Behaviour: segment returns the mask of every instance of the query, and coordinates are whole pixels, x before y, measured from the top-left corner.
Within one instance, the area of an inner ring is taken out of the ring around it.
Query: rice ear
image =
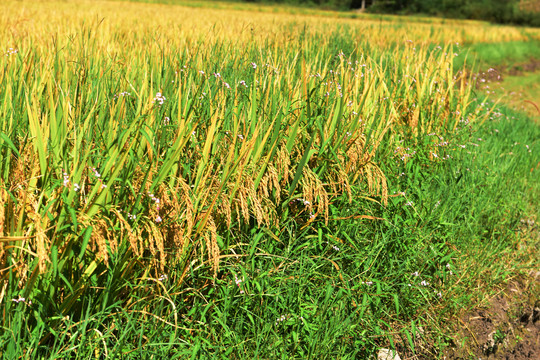
[[[8,197],[7,193],[4,188],[4,183],[0,178],[0,236],[4,236],[4,228],[6,220],[5,209],[7,205]],[[0,248],[0,259],[2,258],[1,253],[2,252],[2,248]]]
[[[208,230],[204,236],[206,243],[208,254],[209,259],[212,265],[212,270],[215,277],[219,268],[219,260],[220,252],[217,240],[217,228],[213,218],[209,216],[208,223]]]
[[[111,212],[115,214],[118,221],[119,221],[120,227],[121,237],[126,236],[129,242],[131,249],[135,255],[139,257],[143,255],[144,248],[144,244],[142,242],[142,237],[138,237],[137,234],[119,211],[115,209],[111,209]]]
[[[109,263],[109,250],[107,245],[109,242],[111,252],[116,252],[116,243],[115,241],[111,243],[110,238],[108,235],[107,224],[104,219],[100,219],[94,224],[90,241],[97,246],[97,254],[98,258],[102,260],[107,266]]]
[[[50,242],[45,232],[44,228],[46,228],[47,219],[45,219],[45,224],[43,224],[43,220],[39,213],[36,211],[37,205],[37,201],[32,205],[27,205],[28,217],[32,220],[34,228],[35,243],[36,253],[38,261],[38,268],[40,274],[44,274],[47,269],[47,264],[51,262],[48,254],[48,246]],[[33,200],[31,195],[27,197],[32,201]],[[27,235],[28,236],[32,235],[29,232]]]

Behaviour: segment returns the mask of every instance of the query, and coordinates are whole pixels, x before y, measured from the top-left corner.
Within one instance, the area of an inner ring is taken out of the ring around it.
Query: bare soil
[[[508,281],[507,285],[494,296],[486,300],[486,304],[466,313],[459,318],[459,325],[454,338],[454,347],[449,349],[443,358],[456,360],[461,359],[480,359],[484,360],[495,359],[513,360],[534,359],[540,359],[540,269],[536,269]],[[540,226],[531,218],[521,220],[521,231],[524,241],[523,246],[528,248],[533,256],[540,254]]]
[[[504,79],[504,75],[516,76],[523,75],[527,73],[532,73],[540,70],[540,59],[531,58],[527,62],[511,65],[513,66],[504,68],[497,67],[493,67],[483,71],[481,71],[473,76],[473,79],[475,79],[477,88],[483,87],[483,83],[490,82],[502,82]]]
[[[515,66],[511,67],[509,71],[508,71],[510,75],[517,76],[515,75],[520,75],[527,72],[535,72],[539,70],[540,70],[540,59],[534,59],[533,57],[530,61],[523,64],[513,65]]]
[[[490,299],[487,307],[475,310],[461,317],[462,328],[458,332],[456,336],[464,341],[465,346],[459,349],[449,349],[447,359],[503,359],[507,360],[540,359],[540,300],[534,300],[532,293],[538,294],[538,288],[540,284],[540,272],[537,273],[533,284],[521,281],[512,281],[504,292]],[[536,287],[537,291],[531,291],[530,286]]]

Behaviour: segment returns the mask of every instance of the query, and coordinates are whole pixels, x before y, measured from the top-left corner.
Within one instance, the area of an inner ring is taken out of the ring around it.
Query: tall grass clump
[[[112,311],[131,327],[135,323],[119,309],[148,314],[148,307],[140,305],[149,299],[166,302],[157,318],[181,328],[172,295],[162,284],[165,278],[181,292],[187,285],[205,287],[198,282],[216,282],[221,264],[259,228],[278,243],[292,225],[297,232],[311,231],[333,220],[332,204],[338,198],[361,199],[386,205],[389,199],[388,178],[379,163],[404,139],[418,144],[426,134],[453,132],[462,121],[482,121],[487,115],[473,107],[473,92],[467,81],[454,78],[453,59],[460,52],[454,43],[443,42],[436,48],[410,40],[393,43],[391,35],[376,35],[380,46],[371,45],[352,24],[339,28],[308,18],[305,25],[274,23],[273,32],[262,34],[245,22],[229,27],[205,23],[211,20],[196,13],[202,23],[192,28],[175,22],[173,12],[186,9],[126,4],[125,14],[116,20],[100,16],[101,12],[110,15],[104,4],[43,2],[26,7],[28,18],[11,3],[2,6],[20,17],[1,16],[3,38],[10,44],[0,62],[0,267],[2,312],[8,314],[16,310],[22,300],[26,305],[18,320],[4,315],[2,326],[16,338],[30,330],[37,346],[55,346],[75,323],[98,327],[88,315]],[[401,147],[399,156],[405,159],[411,154]],[[5,351],[15,351],[16,343],[10,342]],[[38,21],[49,13],[51,22]]]

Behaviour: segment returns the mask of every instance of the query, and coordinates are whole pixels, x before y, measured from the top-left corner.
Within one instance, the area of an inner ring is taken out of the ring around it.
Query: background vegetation
[[[373,6],[368,6],[368,12],[402,14],[420,14],[453,18],[484,20],[497,23],[508,23],[533,26],[540,26],[540,15],[538,5],[533,5],[534,1],[510,0],[390,0],[381,0],[371,1],[367,0],[365,4]],[[341,10],[359,9],[363,5],[361,0],[261,0],[267,3],[271,2],[320,7]],[[249,2],[255,2],[259,0],[245,0]]]

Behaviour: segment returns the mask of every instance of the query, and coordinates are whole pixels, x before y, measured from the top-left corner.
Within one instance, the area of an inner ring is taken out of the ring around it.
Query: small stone
[[[377,360],[401,360],[400,356],[399,355],[396,351],[382,348],[384,349],[380,349],[378,353]]]

